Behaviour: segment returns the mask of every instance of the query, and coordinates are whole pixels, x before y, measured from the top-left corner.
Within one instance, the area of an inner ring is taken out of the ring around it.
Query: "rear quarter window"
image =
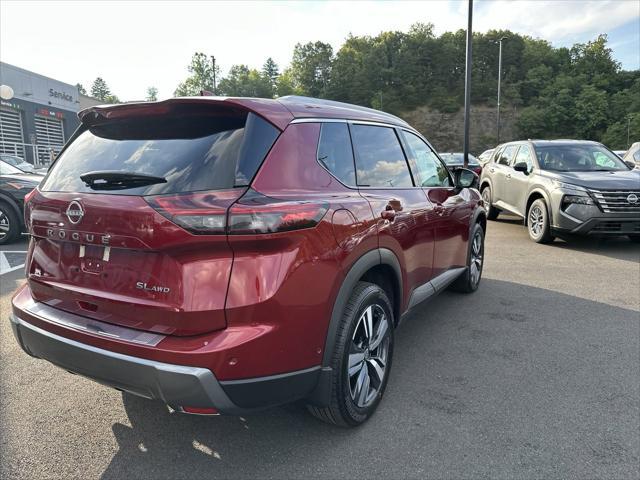
[[[167,183],[117,190],[100,190],[104,194],[139,195],[171,194],[207,190],[216,190],[248,185],[279,134],[279,130],[253,113],[243,115],[219,116],[154,117],[115,121],[86,129],[62,153],[41,185],[42,191],[96,193],[79,178],[82,174],[95,171],[113,171],[137,173],[165,178]]]

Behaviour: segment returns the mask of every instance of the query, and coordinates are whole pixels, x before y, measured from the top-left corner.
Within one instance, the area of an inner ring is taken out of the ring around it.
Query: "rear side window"
[[[354,124],[351,129],[353,144],[356,155],[356,171],[358,185],[363,186],[388,188],[393,187],[403,188],[413,186],[411,177],[405,157],[394,130],[387,127]]]
[[[356,183],[353,153],[348,126],[346,123],[324,123],[322,124],[318,150],[318,161],[338,179],[344,184],[353,187]]]
[[[42,191],[82,192],[95,192],[80,179],[81,174],[97,171],[111,171],[137,173],[165,178],[166,183],[114,190],[99,190],[104,194],[139,195],[171,194],[204,190],[226,189],[248,185],[280,132],[275,127],[256,115],[248,114],[227,116],[153,116],[116,121],[92,127],[80,134],[60,156],[41,185]]]

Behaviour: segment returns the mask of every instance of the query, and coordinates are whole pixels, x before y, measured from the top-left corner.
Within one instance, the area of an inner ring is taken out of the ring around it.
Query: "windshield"
[[[464,157],[462,153],[442,153],[440,155],[443,161],[448,165],[463,165],[464,161]],[[469,155],[469,160],[468,164],[477,166],[479,163],[476,157],[470,154]]]
[[[5,175],[20,174],[25,173],[21,170],[9,164],[4,161],[0,160],[0,174]]]
[[[616,155],[602,146],[595,144],[560,144],[554,145],[534,146],[541,170],[573,172],[586,171],[624,171],[629,170],[628,166]]]

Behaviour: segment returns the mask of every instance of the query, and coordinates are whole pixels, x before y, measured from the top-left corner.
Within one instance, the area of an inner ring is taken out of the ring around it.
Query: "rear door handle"
[[[511,178],[511,174],[510,173],[506,175],[507,180],[508,179]]]
[[[495,169],[493,168],[491,168],[489,169],[490,173],[494,173],[495,171]]]

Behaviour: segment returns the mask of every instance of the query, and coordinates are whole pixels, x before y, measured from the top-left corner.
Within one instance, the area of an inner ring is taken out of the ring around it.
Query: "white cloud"
[[[234,63],[244,63],[257,68],[271,55],[281,67],[289,63],[295,43],[322,39],[338,48],[348,34],[373,35],[385,30],[406,30],[417,21],[434,23],[437,33],[466,27],[466,2],[436,1],[336,2],[58,2],[12,2],[3,0],[0,4],[0,60],[70,83],[82,82],[87,88],[96,76],[102,76],[117,95],[127,100],[144,98],[147,86],[158,86],[161,97],[170,96],[177,85],[187,74],[186,67],[193,53],[199,51],[215,55],[224,72]],[[640,16],[638,2],[600,0],[592,2],[563,1],[475,2],[474,29],[480,31],[496,28],[508,28],[520,33],[543,37],[552,41],[585,40]]]

